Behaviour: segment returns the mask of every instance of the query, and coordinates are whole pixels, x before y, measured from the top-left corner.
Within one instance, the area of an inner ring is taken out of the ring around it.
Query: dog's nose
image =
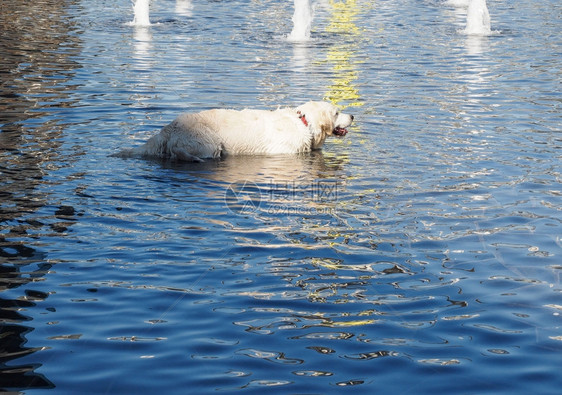
[[[354,116],[352,115],[350,116],[352,121],[354,120]]]

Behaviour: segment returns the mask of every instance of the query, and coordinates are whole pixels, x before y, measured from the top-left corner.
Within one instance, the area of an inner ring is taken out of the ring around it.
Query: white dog
[[[229,155],[248,155],[289,154],[305,152],[321,148],[328,135],[344,136],[347,132],[346,128],[352,124],[353,116],[339,112],[336,106],[325,102],[308,102],[294,109],[279,109],[275,111],[247,109],[241,111],[222,109],[216,109],[193,113],[182,114],[151,138],[142,146],[120,152],[115,156],[126,157],[147,157],[186,161],[201,161],[205,158],[218,158]]]

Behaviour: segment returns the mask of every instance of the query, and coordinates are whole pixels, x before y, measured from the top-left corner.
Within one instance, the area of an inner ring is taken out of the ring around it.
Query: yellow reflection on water
[[[364,105],[357,86],[358,75],[357,66],[360,62],[355,57],[359,40],[364,31],[356,25],[357,16],[360,11],[360,7],[355,0],[340,1],[330,0],[330,6],[331,10],[329,23],[326,29],[328,33],[345,35],[351,39],[337,42],[328,50],[326,62],[332,66],[334,76],[326,94],[324,99],[328,100],[344,109],[348,107]]]
[[[330,326],[329,324],[328,326],[337,327],[345,327],[360,326],[372,324],[376,322],[376,320],[371,319],[369,320],[363,320],[343,321],[333,321]]]
[[[330,0],[330,4],[332,11],[329,24],[326,31],[333,33],[347,33],[355,35],[359,35],[361,31],[355,24],[356,17],[359,13],[359,8],[356,0],[338,1]]]

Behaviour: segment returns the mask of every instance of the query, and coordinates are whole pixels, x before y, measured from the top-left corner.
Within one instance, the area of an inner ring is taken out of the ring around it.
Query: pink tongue
[[[345,128],[341,128],[337,127],[339,128],[335,128],[333,132],[336,136],[345,136],[348,132]]]

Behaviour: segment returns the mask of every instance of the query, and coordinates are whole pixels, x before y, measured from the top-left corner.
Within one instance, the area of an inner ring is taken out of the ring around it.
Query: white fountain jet
[[[444,3],[447,5],[452,6],[458,8],[467,8],[469,4],[470,0],[448,0]]]
[[[294,25],[293,29],[289,35],[288,34],[287,40],[292,41],[306,41],[310,40],[311,26],[312,25],[313,13],[311,5],[309,0],[294,0],[294,4],[295,10],[292,19]]]
[[[467,19],[466,28],[462,32],[469,35],[489,35],[492,33],[491,29],[491,25],[489,12],[487,7],[486,0],[471,0],[468,6],[467,15]]]
[[[193,7],[192,0],[176,0],[175,11],[176,13],[187,17],[191,17],[193,12]]]
[[[135,0],[133,7],[134,15],[134,19],[132,23],[133,26],[148,26],[151,24],[149,18],[149,4],[150,0]]]

